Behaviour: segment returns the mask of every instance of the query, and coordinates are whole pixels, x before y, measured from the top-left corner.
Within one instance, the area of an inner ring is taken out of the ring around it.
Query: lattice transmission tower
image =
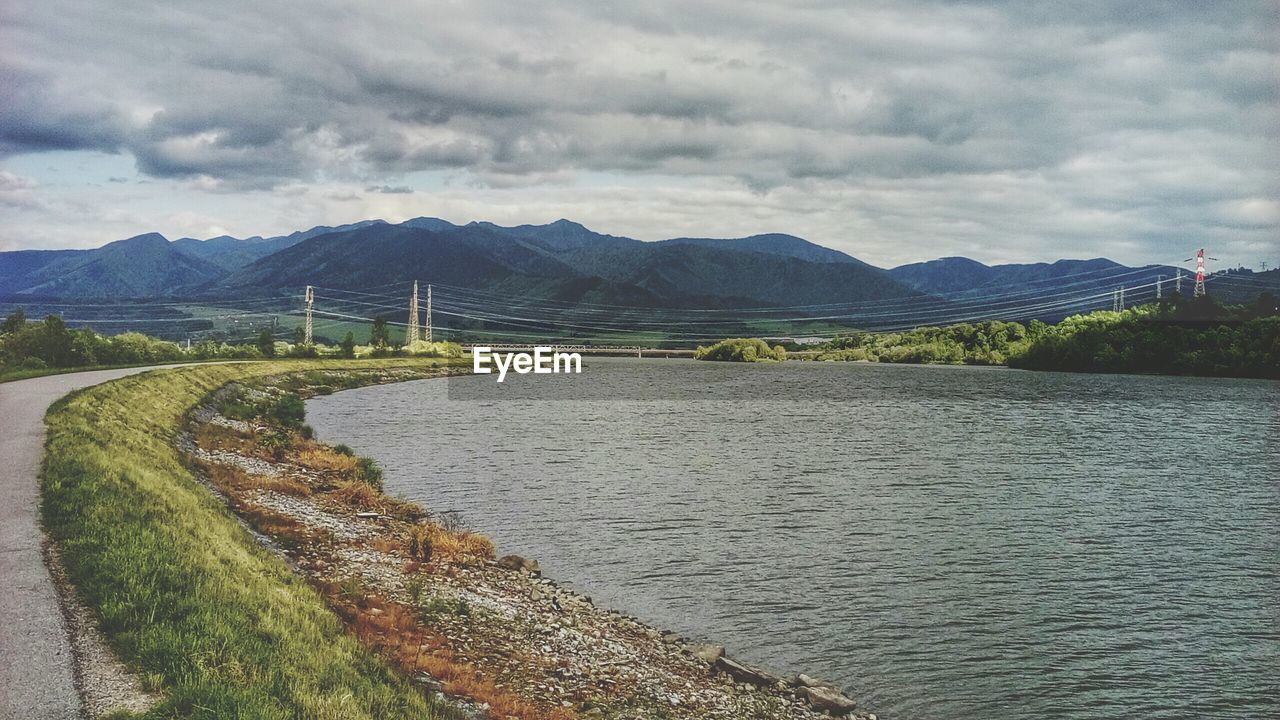
[[[419,341],[419,305],[418,282],[414,281],[412,293],[409,304],[409,316],[406,333],[406,344],[411,344]]]
[[[1206,257],[1204,249],[1199,249],[1194,258],[1189,258],[1183,261],[1188,262],[1194,259],[1197,263],[1196,278],[1194,297],[1202,297],[1206,295],[1205,286],[1205,259],[1217,261],[1217,258],[1210,257]]]
[[[313,321],[314,299],[314,292],[313,287],[308,285],[305,290],[305,297],[304,344],[308,346],[313,345]]]
[[[429,284],[427,288],[427,307],[426,311],[425,340],[428,342],[433,342],[433,337],[432,333],[433,329],[432,312],[432,286]]]

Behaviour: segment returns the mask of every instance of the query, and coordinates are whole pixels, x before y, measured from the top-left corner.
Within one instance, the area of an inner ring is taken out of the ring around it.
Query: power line
[[[630,306],[610,304],[543,299],[535,302],[521,301],[523,305],[539,305],[549,309],[560,307],[573,309],[596,308],[653,314],[690,313],[704,314],[719,313],[768,313],[791,310],[819,310],[855,307],[903,306],[916,303],[967,302],[999,297],[1033,296],[1039,291],[1025,286],[1044,283],[1055,283],[1053,289],[1089,285],[1152,272],[1161,266],[1151,266],[1128,269],[1120,273],[1113,272],[1114,267],[1050,278],[1043,278],[1027,281],[1017,290],[975,296],[946,298],[924,294],[901,298],[802,305],[726,308],[673,308]],[[458,296],[489,297],[507,304],[512,304],[512,297],[498,293],[437,283],[448,294]],[[393,301],[399,293],[389,292],[375,293],[360,291],[323,287],[325,291],[364,296]],[[1061,279],[1100,276],[1093,280],[1082,280],[1063,284]],[[404,283],[394,283],[383,287],[394,288]]]

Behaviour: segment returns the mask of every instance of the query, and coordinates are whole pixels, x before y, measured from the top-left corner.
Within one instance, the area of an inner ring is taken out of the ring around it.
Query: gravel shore
[[[591,600],[541,576],[535,561],[514,556],[497,557],[488,541],[457,526],[456,517],[438,517],[352,480],[352,459],[308,439],[306,430],[290,430],[260,419],[230,419],[219,413],[219,396],[194,412],[180,444],[193,465],[245,520],[323,594],[354,635],[429,691],[455,699],[465,715],[481,718],[647,718],[810,720],[834,716],[875,720],[875,715],[861,714],[838,688],[802,674],[785,679],[734,661],[718,646],[694,643],[621,614],[594,606]],[[407,379],[397,376],[355,378],[341,377],[281,378],[250,391],[258,398],[293,393],[304,397],[330,388]],[[263,441],[293,432],[287,444]]]

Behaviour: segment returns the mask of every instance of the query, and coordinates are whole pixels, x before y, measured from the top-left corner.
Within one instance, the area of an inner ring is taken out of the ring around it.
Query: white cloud
[[[988,1],[623,3],[387,2],[358,7],[336,2],[113,4],[52,0],[23,8],[21,20],[0,28],[0,71],[12,81],[0,87],[0,156],[20,158],[56,150],[123,152],[153,184],[102,194],[97,177],[21,190],[48,211],[20,213],[10,234],[57,244],[110,240],[126,223],[86,224],[95,214],[66,212],[71,206],[118,207],[170,234],[187,225],[164,225],[175,211],[190,209],[239,234],[263,234],[358,218],[353,213],[440,214],[436,207],[465,209],[469,218],[522,222],[571,217],[608,232],[646,237],[788,231],[885,263],[963,252],[984,259],[1024,260],[1120,252],[1131,262],[1181,253],[1184,246],[1217,243],[1219,256],[1255,251],[1275,225],[1278,94],[1274,79],[1279,63],[1267,1],[1144,4],[1097,0],[1068,4]]]

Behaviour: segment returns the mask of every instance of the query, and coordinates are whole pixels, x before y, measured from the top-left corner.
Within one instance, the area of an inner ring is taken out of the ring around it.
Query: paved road
[[[50,404],[68,392],[154,368],[129,368],[50,376],[0,384],[0,719],[63,720],[80,717],[81,702],[74,681],[73,660],[66,627],[51,578],[43,562],[42,547],[44,536],[38,521],[38,471],[42,457],[45,432],[43,418]]]

